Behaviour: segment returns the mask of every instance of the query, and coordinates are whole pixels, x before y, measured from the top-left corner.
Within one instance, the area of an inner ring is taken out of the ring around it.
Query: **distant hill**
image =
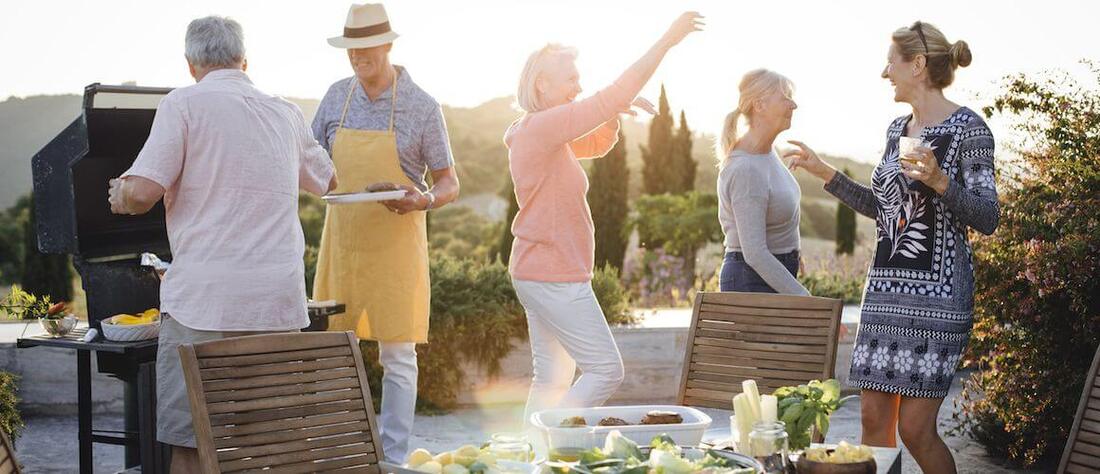
[[[11,206],[19,196],[31,190],[30,159],[37,151],[80,114],[81,95],[13,97],[0,103],[0,210]],[[507,183],[507,151],[502,142],[503,134],[509,124],[521,115],[512,105],[513,97],[500,97],[471,108],[443,106],[464,194],[468,196],[485,193],[498,193]],[[641,157],[639,145],[648,139],[648,123],[627,118],[623,123],[627,144],[628,166],[631,171],[631,196],[640,195]],[[696,188],[712,193],[717,172],[713,155],[713,139],[710,135],[697,134],[692,152],[699,163]],[[854,177],[867,183],[872,165],[831,156],[830,161],[839,167],[850,166]],[[795,174],[806,197],[831,199],[813,179],[800,172]],[[319,102],[315,99],[287,98],[300,106],[308,122],[312,120]]]

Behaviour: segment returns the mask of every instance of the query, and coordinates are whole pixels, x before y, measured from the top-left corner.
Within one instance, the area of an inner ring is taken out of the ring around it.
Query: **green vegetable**
[[[627,459],[631,458],[640,459],[644,459],[641,451],[636,443],[628,438],[624,437],[618,430],[613,430],[607,436],[603,450],[604,454],[608,457]]]
[[[785,423],[790,448],[794,450],[805,449],[811,442],[807,433],[810,427],[814,427],[823,436],[829,431],[829,417],[852,397],[840,398],[840,383],[835,378],[822,381],[814,380],[802,385],[781,387],[773,393],[777,398],[777,417]]]

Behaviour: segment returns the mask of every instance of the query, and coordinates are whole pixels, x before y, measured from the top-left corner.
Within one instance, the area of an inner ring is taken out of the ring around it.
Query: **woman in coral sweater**
[[[586,196],[589,181],[578,159],[597,158],[607,153],[617,141],[618,113],[629,113],[631,105],[653,109],[645,100],[635,98],[669,50],[693,31],[701,30],[701,15],[690,11],[677,18],[662,37],[614,83],[585,100],[573,101],[581,91],[575,62],[576,50],[551,44],[531,54],[521,75],[517,101],[526,114],[510,126],[503,138],[509,149],[509,165],[519,209],[512,226],[514,240],[509,268],[517,296],[525,307],[533,356],[534,374],[526,409],[525,422],[534,411],[552,407],[600,406],[615,392],[624,377],[620,354],[591,286],[594,261],[594,228]],[[577,365],[583,374],[571,385]]]

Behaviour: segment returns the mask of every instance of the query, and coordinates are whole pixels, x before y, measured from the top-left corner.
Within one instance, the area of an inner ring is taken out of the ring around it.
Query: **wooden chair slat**
[[[352,355],[350,349],[346,347],[333,347],[331,348],[302,350],[240,356],[214,357],[206,359],[200,359],[199,364],[201,369],[227,367],[241,367],[282,362],[313,360]]]
[[[1064,472],[1072,474],[1100,474],[1100,468],[1085,466],[1079,464],[1071,463],[1066,467]]]
[[[764,343],[719,339],[703,337],[697,337],[693,342],[696,344],[747,350],[774,352],[792,354],[806,354],[813,355],[823,352],[823,347],[819,347],[790,344]]]
[[[766,315],[751,315],[709,312],[704,312],[699,315],[700,320],[705,321],[724,321],[729,322],[762,325],[772,324],[777,326],[798,327],[826,327],[827,321],[820,318],[789,318]]]
[[[313,438],[363,432],[370,432],[370,427],[366,420],[332,425],[324,425],[317,427],[297,428],[271,432],[262,432],[254,434],[215,439],[215,444],[218,449],[241,448],[276,443],[282,443]]]
[[[759,316],[784,319],[796,319],[800,320],[811,319],[819,319],[828,320],[830,309],[789,308],[754,307],[737,305],[722,305],[704,302],[704,306],[701,307],[702,313],[708,316],[714,314],[749,316]],[[784,296],[784,298],[789,298],[789,296]]]
[[[755,308],[770,308],[789,309],[806,311],[821,310],[831,310],[838,300],[830,298],[806,296],[797,296],[774,294],[727,292],[709,292],[705,303],[727,306],[739,306]]]
[[[1069,459],[1072,462],[1082,465],[1096,468],[1100,468],[1100,457],[1094,456],[1074,451],[1076,452],[1071,452]]]
[[[358,377],[355,368],[339,368],[336,369],[296,374],[284,374],[267,376],[251,377],[243,379],[230,379],[209,381],[203,382],[203,390],[207,392],[255,388],[321,381],[352,377]]]
[[[1100,457],[1100,446],[1092,444],[1082,442],[1079,440],[1073,445],[1073,451],[1094,456]]]
[[[762,360],[789,361],[824,364],[825,355],[793,354],[774,352],[767,352],[745,349],[733,349],[726,347],[702,345],[694,345],[693,354],[727,355],[732,357],[755,358]]]
[[[248,458],[254,458],[279,454],[295,452],[357,444],[365,444],[370,442],[369,433],[359,432],[327,437],[297,440],[287,442],[266,444],[235,449],[219,451],[218,456],[220,462],[224,462]]]
[[[268,334],[230,338],[196,344],[196,356],[201,359],[235,356],[306,350],[345,346],[346,342],[342,332],[314,332],[310,333],[290,333]]]
[[[207,393],[207,401],[211,403],[234,401],[238,402],[265,398],[325,392],[335,390],[355,388],[359,386],[358,378],[344,378],[326,381],[248,389]]]
[[[210,416],[212,426],[241,425],[269,421],[291,419],[359,410],[362,411],[362,404],[358,401],[344,401],[299,407],[255,411],[244,413],[236,413],[222,414]]]
[[[353,363],[350,356],[337,358],[303,362],[289,362],[258,366],[249,366],[240,368],[230,367],[207,369],[201,369],[200,374],[204,381],[229,378],[238,379],[268,375],[287,374],[342,368],[347,367]]]
[[[793,335],[814,336],[829,336],[829,331],[828,327],[794,326],[773,326],[721,321],[708,321],[704,320],[699,322],[698,327],[702,329],[708,329],[718,331],[722,331],[746,333],[789,334]]]
[[[224,471],[233,471],[274,466],[286,466],[305,463],[320,464],[313,461],[320,461],[361,454],[361,446],[347,446],[337,448],[292,452],[252,458],[222,462],[221,466]],[[322,470],[318,467],[318,471]]]
[[[777,370],[786,369],[809,372],[820,373],[824,368],[823,364],[819,363],[809,363],[755,359],[743,357],[732,357],[702,354],[697,354],[693,356],[692,361],[698,363],[735,366],[761,368]]]
[[[264,422],[214,427],[212,433],[214,438],[235,437],[253,434],[277,432],[299,428],[309,428],[349,422],[362,421],[366,419],[366,412],[360,410],[358,411],[322,415],[299,419],[283,419]]]
[[[328,402],[360,399],[363,395],[357,390],[344,390],[335,391],[259,399],[237,402],[208,403],[210,414],[237,413],[259,410],[305,406]]]

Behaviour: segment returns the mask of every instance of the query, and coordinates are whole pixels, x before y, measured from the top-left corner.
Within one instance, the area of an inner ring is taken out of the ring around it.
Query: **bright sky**
[[[707,31],[694,34],[672,51],[642,94],[655,102],[660,83],[666,84],[674,110],[685,109],[692,128],[714,134],[724,114],[735,104],[737,83],[744,72],[760,66],[776,70],[794,79],[799,108],[791,130],[780,138],[802,139],[820,151],[877,162],[889,120],[908,111],[904,105],[893,103],[890,85],[880,78],[892,30],[918,19],[938,25],[950,38],[968,41],[975,59],[969,68],[961,69],[948,97],[976,109],[990,102],[998,80],[1008,74],[1058,68],[1089,78],[1079,59],[1100,60],[1100,43],[1095,32],[1100,3],[1089,1],[984,1],[862,2],[797,1],[503,0],[392,0],[386,4],[394,30],[401,34],[391,55],[422,87],[446,105],[473,106],[492,98],[513,94],[520,69],[529,53],[550,40],[576,46],[581,53],[578,64],[586,94],[606,85],[648,48],[681,10],[696,9],[707,17]],[[61,0],[50,2],[8,2],[0,19],[0,56],[5,67],[0,77],[0,97],[81,92],[84,84],[132,81],[149,86],[182,86],[191,82],[183,57],[183,36],[189,20],[209,14],[228,15],[243,23],[252,79],[263,89],[286,96],[319,98],[334,80],[351,74],[344,52],[328,46],[324,39],[341,33],[349,1],[132,0]]]

